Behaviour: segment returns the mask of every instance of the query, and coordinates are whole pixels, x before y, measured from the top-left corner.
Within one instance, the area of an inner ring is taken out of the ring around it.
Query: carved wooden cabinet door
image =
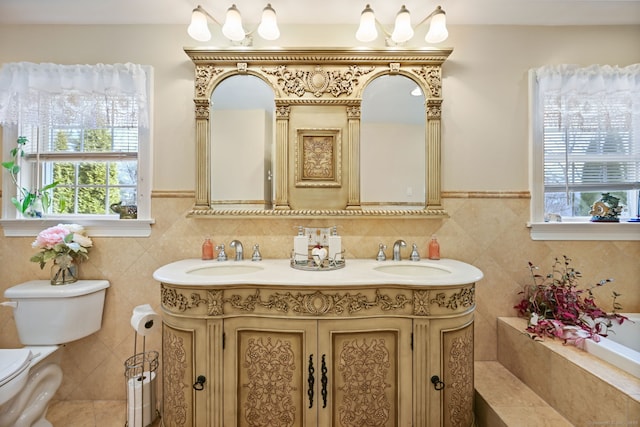
[[[416,362],[414,373],[414,387],[416,407],[414,409],[416,426],[461,427],[471,427],[475,425],[473,410],[474,387],[473,382],[473,312],[461,316],[426,320],[415,320],[414,325],[414,355]]]
[[[252,318],[241,318],[224,319],[225,348],[224,356],[224,426],[253,427],[282,426],[289,427],[316,426],[316,410],[318,399],[315,391],[320,372],[316,359],[317,329],[317,321],[300,319]]]
[[[164,408],[163,417],[164,426],[171,427],[210,426],[209,414],[206,410],[208,394],[204,386],[210,387],[206,380],[202,390],[198,391],[194,389],[194,382],[200,375],[210,381],[208,372],[206,370],[206,353],[205,348],[208,341],[207,330],[207,322],[203,320],[165,318],[163,324],[163,404]]]
[[[320,399],[318,410],[318,426],[357,427],[361,426],[376,427],[407,427],[412,425],[412,354],[411,345],[412,319],[388,318],[377,318],[334,320],[319,320],[318,345],[319,357]]]
[[[410,319],[380,318],[327,320],[235,318],[224,320],[225,341],[224,360],[224,425],[244,427],[289,426],[295,427],[336,426],[398,427],[412,425],[412,362],[411,341],[412,323]]]
[[[473,347],[473,322],[465,325],[452,328],[441,331],[443,377],[443,381],[446,385],[443,390],[442,403],[442,427],[470,426],[475,425],[473,412],[474,402],[474,384]]]

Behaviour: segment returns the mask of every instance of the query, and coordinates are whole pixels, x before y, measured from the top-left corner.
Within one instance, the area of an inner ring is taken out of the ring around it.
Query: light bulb
[[[192,13],[191,22],[187,30],[189,36],[198,41],[207,41],[211,39],[211,34],[208,28],[207,17],[203,9],[198,4],[198,7],[194,9]]]
[[[246,34],[245,30],[242,26],[242,21],[240,13],[234,4],[227,10],[225,22],[222,29],[224,36],[233,41],[241,41],[245,38]]]
[[[395,26],[391,38],[394,42],[399,43],[403,43],[409,40],[413,37],[414,33],[410,20],[410,13],[403,4],[395,19]]]
[[[356,39],[362,42],[368,42],[372,41],[376,39],[378,35],[376,27],[375,17],[374,13],[369,4],[367,4],[361,15],[360,24],[358,29],[356,33]]]
[[[261,22],[258,28],[258,32],[261,37],[267,40],[275,40],[279,38],[280,32],[277,23],[275,10],[271,6],[271,4],[267,4],[267,6],[263,9],[262,18]]]
[[[429,29],[425,37],[425,41],[429,43],[439,43],[447,39],[448,33],[446,26],[446,16],[444,11],[438,6],[436,10],[434,11],[434,15],[432,16]]]

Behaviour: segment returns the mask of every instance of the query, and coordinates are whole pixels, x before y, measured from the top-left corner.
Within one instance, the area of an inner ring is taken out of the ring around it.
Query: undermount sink
[[[186,272],[187,274],[203,276],[221,276],[242,274],[253,273],[264,269],[262,266],[241,264],[242,265],[226,264],[220,265],[213,265],[194,269]]]
[[[376,267],[375,266],[374,270],[385,273],[390,274],[408,276],[418,276],[422,277],[427,276],[435,276],[452,274],[451,272],[443,268],[440,268],[436,266],[420,264],[388,264]]]

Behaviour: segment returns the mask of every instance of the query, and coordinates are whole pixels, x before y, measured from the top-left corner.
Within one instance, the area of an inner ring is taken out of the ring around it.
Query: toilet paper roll
[[[138,306],[133,309],[133,314],[131,318],[131,324],[134,330],[140,335],[145,336],[152,332],[160,326],[161,322],[161,318],[152,308],[149,304],[147,304]]]
[[[156,376],[155,372],[144,371],[142,377],[131,378],[127,382],[127,403],[128,427],[144,427],[150,425],[155,418],[156,408],[155,396]]]

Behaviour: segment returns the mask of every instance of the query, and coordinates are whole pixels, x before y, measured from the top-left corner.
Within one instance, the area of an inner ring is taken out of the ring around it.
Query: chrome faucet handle
[[[258,244],[256,244],[253,246],[253,250],[252,261],[261,261],[262,259],[261,253],[260,253]]]
[[[415,243],[413,243],[412,247],[412,251],[410,256],[410,260],[413,261],[420,261],[420,256],[417,249],[417,244]]]
[[[378,261],[385,261],[386,259],[386,255],[384,251],[386,250],[387,246],[381,243],[379,245],[379,250],[376,259]]]
[[[238,240],[233,240],[230,242],[230,246],[235,249],[235,261],[242,261],[244,258],[243,250],[243,246],[241,242]]]
[[[217,261],[227,261],[227,256],[225,250],[225,245],[223,244],[219,244],[221,245],[218,245],[214,248],[218,251]]]

